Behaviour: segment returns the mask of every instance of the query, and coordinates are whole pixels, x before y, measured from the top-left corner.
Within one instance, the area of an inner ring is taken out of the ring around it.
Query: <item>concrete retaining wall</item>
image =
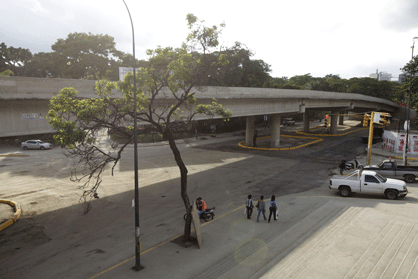
[[[55,132],[49,124],[46,117],[49,109],[49,100],[2,100],[0,103],[0,114],[1,118],[0,125],[0,137],[16,136],[36,134],[49,133]]]

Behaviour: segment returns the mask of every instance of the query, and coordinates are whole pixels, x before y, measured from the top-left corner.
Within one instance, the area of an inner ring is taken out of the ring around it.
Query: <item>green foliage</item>
[[[198,105],[196,109],[196,113],[205,115],[211,118],[215,117],[216,116],[221,116],[224,120],[228,121],[229,119],[232,115],[231,111],[225,109],[222,105],[218,103],[216,99],[213,99],[212,103],[208,105],[200,104]]]
[[[0,76],[12,76],[14,75],[13,71],[12,71],[9,69],[6,70],[2,72],[0,72]]]
[[[102,127],[97,126],[101,120],[105,118],[108,112],[108,109],[105,98],[91,99],[83,99],[77,98],[77,91],[73,88],[65,88],[60,91],[58,95],[50,100],[50,109],[48,113],[49,124],[57,131],[57,135],[53,137],[59,144],[66,147],[73,148],[78,145],[91,144],[95,141],[94,133]]]
[[[397,102],[404,100],[404,95],[401,90],[401,86],[397,82],[379,81],[377,79],[367,78],[360,78],[342,79],[336,75],[330,74],[323,78],[319,77],[313,77],[309,74],[304,74],[306,75],[295,76],[288,79],[286,77],[280,78],[272,78],[272,87],[286,89],[299,89],[325,91],[347,93],[356,93],[385,99]]]
[[[57,60],[57,64],[60,68],[61,75],[77,79],[84,78],[95,79],[95,80],[104,78],[110,69],[112,60],[111,57],[112,55],[116,57],[122,53],[115,49],[115,45],[114,38],[108,35],[94,35],[90,33],[70,33],[66,39],[58,39],[56,43],[52,47],[56,54]]]
[[[292,89],[301,90],[302,88],[301,86],[290,84],[285,84],[280,87],[283,89]]]
[[[26,64],[32,57],[32,53],[28,49],[8,47],[4,42],[0,44],[0,71],[4,71],[8,69],[13,71],[14,75],[20,76],[24,76],[24,68]]]
[[[411,102],[412,106],[417,107],[418,105],[418,56],[414,56],[413,59],[409,62],[401,69],[405,74],[405,80],[402,86],[401,90],[405,97],[406,100],[408,95],[412,96],[411,97]]]
[[[253,53],[242,44],[237,41],[233,47],[217,52],[220,57],[220,67],[213,68],[209,75],[205,85],[217,86],[240,87],[270,87],[272,79],[269,73],[271,70],[270,66],[262,60],[252,60]]]
[[[188,14],[186,18],[188,25],[189,30],[191,30],[187,37],[186,41],[190,51],[201,51],[204,55],[213,48],[217,47],[219,44],[219,37],[222,33],[222,29],[225,27],[225,23],[221,23],[219,29],[215,24],[211,27],[207,27],[203,25],[204,21],[199,21],[197,17],[192,14]]]
[[[295,76],[290,78],[289,81],[290,84],[298,86],[302,86],[302,87],[306,84],[312,81],[313,79],[309,72],[308,74],[303,75],[299,76]]]
[[[34,54],[32,58],[28,61],[25,67],[25,76],[34,77],[40,77],[45,78],[49,72],[50,73],[51,73],[53,77],[55,77],[59,76],[58,66],[57,68],[54,64],[53,53],[49,53],[42,52],[35,54]]]

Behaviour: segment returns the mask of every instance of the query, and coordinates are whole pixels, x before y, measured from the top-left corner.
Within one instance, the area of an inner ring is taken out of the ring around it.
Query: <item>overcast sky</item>
[[[187,36],[186,14],[192,13],[208,25],[226,23],[221,42],[226,46],[230,46],[236,41],[243,43],[255,53],[254,59],[262,59],[271,66],[273,77],[303,75],[309,73],[315,77],[323,77],[328,74],[338,74],[341,78],[365,77],[377,70],[391,73],[395,78],[401,73],[400,69],[411,59],[411,47],[413,43],[413,37],[418,37],[418,0],[352,0],[348,1],[334,0],[266,0],[254,1],[216,0],[208,1],[170,0],[150,1],[126,0],[134,22],[136,51],[137,58],[146,59],[145,50],[159,46],[180,46]],[[1,4],[0,29],[0,41],[9,46],[27,48],[33,53],[44,52],[51,52],[51,46],[60,38],[65,39],[69,33],[82,32],[97,34],[107,34],[115,38],[116,48],[127,53],[132,53],[132,32],[128,14],[122,0],[0,0]]]

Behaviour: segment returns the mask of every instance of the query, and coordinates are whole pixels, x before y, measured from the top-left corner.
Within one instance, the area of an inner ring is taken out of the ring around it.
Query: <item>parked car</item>
[[[52,144],[44,142],[40,140],[29,140],[21,143],[21,147],[25,150],[30,149],[41,149],[39,150],[50,149],[52,146]]]
[[[283,121],[283,125],[287,126],[286,125],[290,126],[291,125],[295,125],[295,121],[293,120],[291,119],[293,118],[284,118]]]
[[[335,176],[330,180],[329,189],[335,190],[339,190],[341,197],[347,197],[351,195],[351,193],[355,193],[378,194],[383,195],[387,198],[393,200],[399,197],[405,197],[408,193],[407,187],[405,182],[397,179],[386,178],[379,174],[374,171],[360,169],[345,176]]]
[[[384,177],[402,179],[406,181],[407,183],[411,183],[415,182],[416,178],[418,175],[418,166],[409,166],[397,165],[396,161],[389,160],[385,160],[378,165],[370,165],[364,166],[364,170],[369,170],[374,171],[384,176]]]

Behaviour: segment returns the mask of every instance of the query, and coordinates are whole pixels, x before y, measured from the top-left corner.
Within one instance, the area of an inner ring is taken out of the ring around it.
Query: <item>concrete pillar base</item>
[[[340,125],[344,125],[344,116],[342,116],[340,115],[344,113],[342,112],[340,112],[339,121],[338,125],[339,124]]]
[[[330,134],[337,134],[338,130],[337,129],[338,116],[339,118],[338,112],[334,111],[332,113],[331,111],[330,122]]]
[[[304,133],[308,133],[309,131],[309,113],[306,111],[303,115],[303,131]]]
[[[246,146],[250,146],[250,147],[254,146],[253,141],[254,134],[255,130],[255,116],[247,116],[246,119]]]
[[[272,115],[271,120],[271,138],[270,147],[273,148],[278,148],[280,145],[280,124],[281,118],[279,114],[274,114],[276,115]]]

